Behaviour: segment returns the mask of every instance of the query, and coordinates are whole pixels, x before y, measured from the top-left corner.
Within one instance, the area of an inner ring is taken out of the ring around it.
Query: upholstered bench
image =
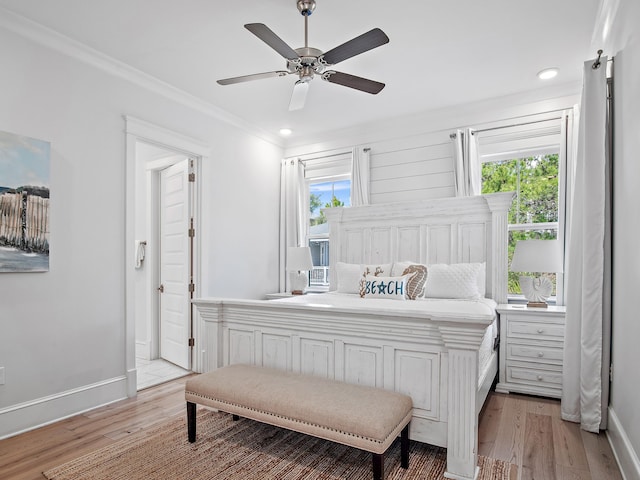
[[[401,466],[408,469],[409,457],[409,424],[412,414],[412,401],[409,396],[381,389],[349,384],[331,380],[272,369],[245,365],[233,365],[191,378],[186,382],[185,397],[187,402],[188,442],[196,442],[196,404],[210,407],[232,414],[235,420],[239,416],[358,448],[372,453],[374,480],[384,479],[384,454],[397,437],[401,435]]]

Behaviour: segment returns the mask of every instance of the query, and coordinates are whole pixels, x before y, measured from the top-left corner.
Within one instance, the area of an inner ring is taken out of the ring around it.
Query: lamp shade
[[[526,272],[557,273],[563,271],[560,242],[556,240],[522,240],[517,242],[511,264],[510,270],[516,272]]]
[[[286,271],[308,271],[313,269],[313,265],[310,248],[308,247],[288,247],[287,252]]]

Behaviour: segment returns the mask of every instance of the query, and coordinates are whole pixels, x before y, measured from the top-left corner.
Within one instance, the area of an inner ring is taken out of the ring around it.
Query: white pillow
[[[364,298],[380,298],[400,300],[404,300],[407,292],[407,283],[409,279],[413,274],[396,277],[387,277],[368,275],[365,277],[364,292]]]
[[[359,293],[359,283],[364,271],[359,264],[352,264],[341,262],[337,262],[336,266],[337,286],[337,292],[342,293]]]
[[[370,275],[374,275],[377,271],[381,275],[385,274],[389,275],[391,270],[391,264],[367,265],[345,263],[343,262],[337,262],[336,266],[337,282],[336,290],[340,293],[345,293],[358,294],[360,291],[360,282],[368,267]]]
[[[484,292],[481,292],[481,287],[484,283],[484,278],[480,278],[480,276],[484,277],[485,272],[484,263],[460,263],[458,264],[436,264],[428,266],[428,271],[427,280],[425,288],[427,298],[480,298],[484,296]]]
[[[401,276],[405,269],[411,265],[418,264],[418,262],[404,261],[400,262],[394,262],[391,271],[391,276]]]

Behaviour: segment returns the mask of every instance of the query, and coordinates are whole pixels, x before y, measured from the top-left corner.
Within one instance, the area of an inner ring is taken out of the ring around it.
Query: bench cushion
[[[185,397],[188,402],[209,406],[227,412],[362,449],[377,454],[384,453],[406,425],[410,422],[412,414],[412,401],[409,396],[382,389],[349,384],[327,379],[267,368],[244,365],[232,365],[191,378],[186,382]]]

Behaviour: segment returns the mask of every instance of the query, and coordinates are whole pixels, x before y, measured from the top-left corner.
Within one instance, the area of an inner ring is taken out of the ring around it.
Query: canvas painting
[[[45,141],[0,131],[0,273],[15,272],[45,272],[49,270],[49,220],[50,198],[49,184],[50,170],[50,144]]]

